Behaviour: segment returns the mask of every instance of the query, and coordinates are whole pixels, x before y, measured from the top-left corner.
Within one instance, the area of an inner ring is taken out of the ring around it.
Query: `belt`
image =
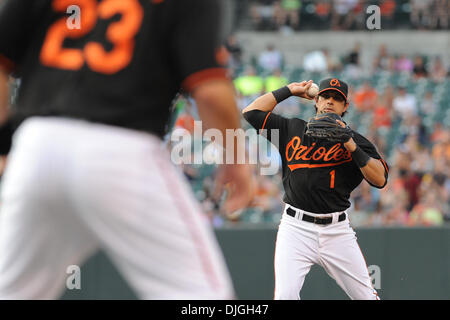
[[[320,224],[324,225],[333,223],[332,222],[333,217],[319,217],[313,216],[303,213],[302,218],[303,221],[312,222],[310,223]],[[295,210],[289,207],[288,207],[286,211],[287,214],[295,218],[296,214]],[[346,218],[346,213],[344,212],[340,214],[338,218],[338,222],[344,221]]]

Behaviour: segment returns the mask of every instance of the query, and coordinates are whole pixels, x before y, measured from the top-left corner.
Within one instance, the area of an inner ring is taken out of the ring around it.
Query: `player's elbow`
[[[382,189],[386,186],[387,182],[387,179],[383,179],[381,183],[377,184],[377,185],[376,187],[380,189]]]
[[[193,98],[198,102],[203,103],[207,105],[214,105],[218,104],[222,100],[234,99],[234,93],[233,89],[228,81],[224,80],[218,80],[216,81],[211,81],[203,83],[195,88],[192,94]]]
[[[379,177],[377,177],[373,179],[370,181],[372,185],[373,186],[379,189],[383,189],[386,186],[387,182],[387,178],[383,176]]]

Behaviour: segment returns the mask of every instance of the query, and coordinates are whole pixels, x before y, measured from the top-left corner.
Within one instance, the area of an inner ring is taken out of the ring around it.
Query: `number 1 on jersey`
[[[334,189],[335,181],[335,170],[332,170],[330,173],[331,177],[330,184],[330,188],[333,189]]]

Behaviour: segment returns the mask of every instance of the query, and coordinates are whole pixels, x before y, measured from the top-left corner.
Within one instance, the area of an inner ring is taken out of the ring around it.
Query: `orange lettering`
[[[288,144],[287,143],[286,150],[286,159],[287,161],[291,161],[293,158],[300,145],[301,141],[301,140],[298,136],[294,136]],[[289,155],[289,151],[292,146],[293,152],[292,150],[292,155]]]
[[[306,156],[309,154],[314,147],[316,143],[313,143],[308,149],[301,157],[301,159],[306,161],[311,159],[311,157],[307,158]]]
[[[69,49],[63,48],[63,43],[66,38],[70,38],[74,39],[79,38],[89,33],[96,23],[96,1],[90,0],[54,0],[52,4],[53,9],[57,12],[65,12],[68,6],[75,4],[81,8],[81,29],[69,29],[66,24],[66,18],[61,18],[49,27],[40,55],[40,60],[43,65],[56,68],[70,70],[78,70],[83,66],[84,62],[83,53],[81,49]]]
[[[336,151],[332,158],[337,161],[343,158],[342,156],[344,152],[344,150],[342,149],[340,149]]]
[[[316,147],[316,143],[314,143],[310,146],[301,145],[301,140],[299,136],[294,136],[289,142],[286,147],[286,158],[287,162],[294,160],[300,160],[307,161],[312,160],[316,161],[323,160],[324,162],[337,161],[341,161],[338,163],[342,163],[342,160],[346,160],[345,163],[352,159],[349,151],[342,148],[342,144],[338,143],[334,145],[328,150],[322,146],[315,150],[313,149]],[[308,164],[296,164],[296,169],[299,165],[303,166]],[[333,166],[333,163],[329,164]]]
[[[300,160],[301,158],[302,153],[307,149],[309,148],[306,146],[301,145],[296,153],[295,158],[295,160]]]
[[[319,147],[313,154],[312,159],[315,160],[319,160],[324,157],[324,156],[326,152],[326,151],[325,147]]]
[[[330,148],[324,157],[324,161],[325,161],[329,162],[328,161],[332,160],[332,155],[333,157],[334,151],[335,153],[337,149],[338,150],[341,144],[339,143],[338,143],[336,144]]]
[[[108,52],[104,49],[102,44],[95,42],[89,42],[85,47],[85,53],[86,61],[92,70],[100,73],[109,74],[113,74],[125,68],[132,60],[135,43],[134,37],[137,33],[142,23],[144,13],[140,3],[136,0],[130,0],[126,1],[120,0],[108,0],[103,2],[98,6],[99,17],[106,20],[119,13],[123,16],[120,21],[111,24],[108,29],[106,35],[107,39],[114,44],[114,49]]]

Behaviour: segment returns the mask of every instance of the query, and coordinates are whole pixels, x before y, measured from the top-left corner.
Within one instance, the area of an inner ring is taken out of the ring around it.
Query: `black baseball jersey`
[[[303,210],[315,213],[329,213],[343,211],[350,207],[349,197],[351,192],[361,183],[364,178],[358,166],[354,163],[350,152],[346,150],[342,143],[330,142],[324,139],[318,139],[305,135],[306,129],[306,121],[296,118],[288,119],[270,112],[265,112],[258,110],[252,110],[244,113],[245,119],[256,129],[267,129],[260,132],[279,149],[282,160],[282,166],[283,184],[285,192],[284,201],[293,206]],[[355,143],[372,158],[379,159],[385,167],[385,176],[387,182],[388,167],[377,151],[374,145],[361,135],[353,130]]]
[[[60,116],[78,118],[151,132],[161,136],[165,133],[172,100],[180,90],[191,91],[202,82],[213,79],[227,79],[226,70],[220,58],[221,30],[220,4],[217,0],[4,0],[0,4],[0,64],[19,75],[22,81],[15,116],[19,121],[29,116]]]

